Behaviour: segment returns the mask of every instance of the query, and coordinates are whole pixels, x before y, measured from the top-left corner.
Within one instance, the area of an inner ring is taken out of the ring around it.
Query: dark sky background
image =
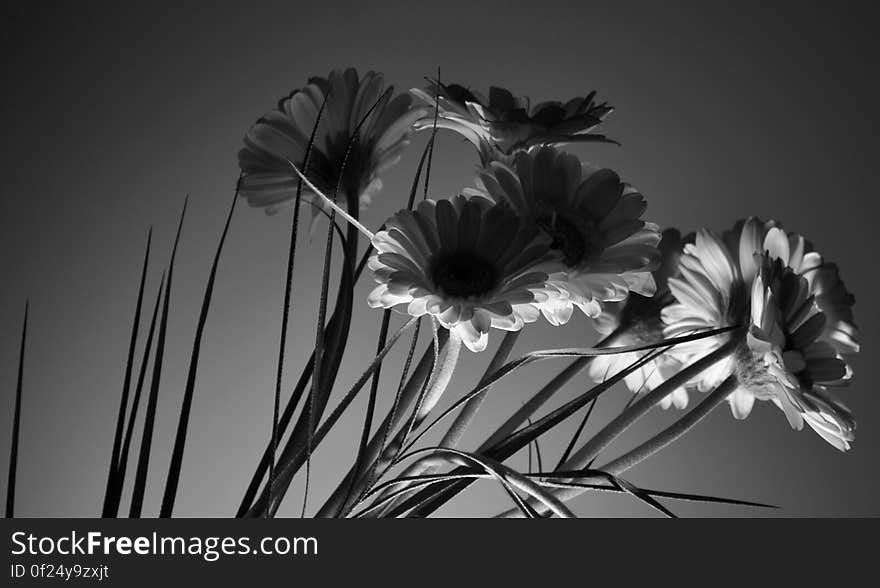
[[[685,439],[628,474],[644,487],[719,495],[779,504],[779,511],[669,503],[679,515],[879,515],[880,402],[869,368],[878,361],[876,231],[877,40],[868,4],[574,2],[309,3],[288,1],[189,4],[22,3],[2,8],[2,195],[0,207],[0,465],[5,485],[21,316],[26,296],[32,309],[23,408],[17,514],[24,516],[93,516],[99,513],[147,227],[154,226],[154,259],[147,291],[151,306],[185,193],[191,204],[178,256],[146,514],[157,513],[204,283],[237,175],[236,153],[246,128],[292,88],[337,66],[379,70],[402,91],[417,85],[441,66],[443,79],[475,86],[502,85],[537,100],[564,99],[594,90],[617,107],[604,129],[623,146],[579,146],[575,151],[586,159],[615,169],[649,198],[648,217],[666,227],[724,229],[747,214],[774,217],[811,239],[828,259],[838,262],[856,303],[863,353],[854,361],[855,381],[843,395],[860,422],[853,451],[842,455],[810,431],[793,432],[778,409],[761,403],[746,422],[735,422],[726,407],[715,412]],[[209,319],[176,514],[191,516],[229,516],[236,507],[269,432],[290,212],[271,217],[241,205],[232,223]],[[303,238],[296,273],[287,381],[300,370],[313,343],[323,237]],[[314,509],[354,458],[364,404],[356,403],[315,456],[310,503]],[[564,364],[551,362],[528,368],[494,391],[465,440],[471,448]],[[439,198],[472,184],[474,152],[454,135],[442,134],[438,140],[431,192]],[[354,380],[370,361],[381,315],[364,304],[370,283],[358,285],[350,352],[340,377],[341,389]],[[401,164],[385,176],[386,189],[363,218],[373,228],[403,205],[425,136],[418,136]],[[516,353],[553,346],[590,345],[596,337],[585,319],[561,329],[533,325],[520,339]],[[442,515],[488,515],[509,507],[503,494],[486,481],[447,507]],[[585,516],[648,516],[652,512],[624,496],[581,496],[571,507]],[[484,355],[465,354],[447,401],[474,385],[500,336]],[[608,459],[661,428],[672,414],[653,412],[608,451]],[[546,461],[554,464],[574,422],[541,444]],[[596,424],[615,414],[628,395],[622,389],[598,406]],[[388,409],[395,384],[396,356],[386,369],[380,409]],[[280,514],[296,516],[300,508],[302,480],[298,480]],[[568,399],[588,384],[582,376],[555,401]]]

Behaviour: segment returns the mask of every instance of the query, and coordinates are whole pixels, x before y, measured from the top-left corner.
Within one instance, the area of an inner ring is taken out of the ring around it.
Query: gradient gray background
[[[682,441],[628,474],[645,487],[723,495],[778,504],[780,512],[669,503],[681,515],[878,515],[880,404],[869,368],[878,360],[876,230],[877,42],[867,5],[750,4],[590,2],[492,3],[333,2],[168,6],[83,3],[3,8],[2,195],[0,202],[0,471],[6,472],[21,313],[27,296],[32,310],[23,409],[17,509],[20,516],[95,516],[100,508],[147,225],[154,224],[154,260],[147,292],[153,297],[185,193],[192,195],[175,276],[169,336],[145,515],[158,512],[194,328],[209,265],[237,175],[236,154],[245,128],[292,88],[335,67],[377,68],[401,90],[420,85],[441,66],[444,79],[485,89],[493,82],[535,99],[568,98],[594,89],[617,107],[604,128],[624,146],[581,146],[576,153],[617,170],[649,198],[648,216],[665,227],[723,229],[745,215],[773,216],[812,239],[827,258],[838,262],[856,297],[863,353],[855,362],[856,381],[843,395],[860,420],[854,450],[842,455],[810,431],[793,432],[777,408],[760,403],[746,422],[736,422],[725,406]],[[221,266],[206,335],[176,515],[227,516],[234,512],[269,430],[290,211],[271,218],[241,205],[234,219]],[[323,236],[301,241],[287,373],[290,382],[312,346]],[[354,406],[315,456],[310,504],[315,508],[353,459],[363,413],[362,401]],[[550,362],[528,368],[492,392],[467,439],[470,448],[563,364]],[[472,181],[474,152],[454,135],[441,134],[432,175],[432,195],[449,196]],[[369,280],[358,286],[351,344],[339,382],[348,385],[368,363],[381,316],[364,305]],[[386,188],[364,218],[372,228],[403,204],[425,135],[421,135],[400,165],[385,177]],[[516,349],[592,344],[596,335],[580,317],[564,329],[530,326]],[[510,506],[499,489],[481,482],[441,512],[449,516],[488,515]],[[582,516],[647,516],[652,512],[624,496],[581,496],[571,507]],[[655,411],[608,451],[609,459],[670,421],[672,415]],[[449,398],[473,384],[492,352],[465,355]],[[621,389],[597,408],[597,424],[618,411],[628,394]],[[574,423],[541,444],[552,466]],[[390,405],[397,356],[385,371],[382,407]],[[301,478],[288,496],[281,514],[299,514]],[[588,384],[582,376],[556,400],[568,399]]]

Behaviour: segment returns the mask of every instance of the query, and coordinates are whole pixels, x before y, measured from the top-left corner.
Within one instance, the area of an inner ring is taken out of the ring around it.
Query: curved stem
[[[439,445],[445,447],[455,448],[471,423],[488,394],[483,394],[475,397],[465,404],[461,411],[443,437]],[[512,331],[506,333],[498,349],[486,369],[480,381],[481,385],[485,381],[506,362],[519,336],[522,331]]]
[[[717,388],[693,409],[669,427],[637,447],[607,464],[599,469],[614,476],[618,476],[671,444],[686,433],[702,420],[719,405],[724,402],[735,389],[737,385],[736,376],[730,376]]]

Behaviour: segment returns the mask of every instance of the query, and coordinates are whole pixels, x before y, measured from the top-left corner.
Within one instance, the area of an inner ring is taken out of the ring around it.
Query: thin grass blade
[[[298,225],[303,186],[302,179],[297,184],[290,235],[290,241],[286,276],[278,359],[277,363],[276,382],[273,403],[273,414],[270,443],[271,449],[271,456],[268,463],[268,488],[271,495],[275,482],[275,460],[277,452],[279,421],[280,399],[283,378],[284,358],[288,325],[292,302],[292,280],[295,263]],[[318,112],[306,148],[303,161],[303,167],[306,174],[308,173],[311,153],[329,95],[327,91]]]
[[[160,510],[160,518],[171,518],[177,493],[185,448],[188,426],[193,400],[197,373],[202,341],[212,299],[218,266],[238,198],[238,191],[236,188],[219,242],[214,256],[201,307],[187,375],[186,385],[183,397],[167,480]]]
[[[9,470],[7,485],[7,492],[5,518],[14,519],[17,466],[21,416],[21,407],[23,391],[23,379],[29,308],[29,301],[26,301],[23,322],[16,389],[15,404],[13,418],[12,440],[10,449]]]
[[[149,227],[148,236],[134,313],[124,376],[123,385],[111,454],[102,512],[102,517],[116,516],[111,511],[113,489],[117,486],[116,479],[118,472],[119,459],[129,398],[134,359],[138,336],[143,299],[145,285],[149,262],[152,234],[152,227]]]
[[[167,273],[162,313],[160,319],[150,392],[147,403],[142,437],[130,511],[130,518],[141,518],[144,497],[146,488],[152,442],[165,347],[173,272],[176,254],[188,202],[187,195],[181,214]]]
[[[128,420],[123,444],[120,453],[115,482],[107,516],[115,518],[118,514],[119,507],[124,487],[128,463],[128,458],[133,437],[134,428],[139,408],[150,355],[153,348],[153,342],[166,274],[163,272],[158,289],[146,340],[131,409]]]

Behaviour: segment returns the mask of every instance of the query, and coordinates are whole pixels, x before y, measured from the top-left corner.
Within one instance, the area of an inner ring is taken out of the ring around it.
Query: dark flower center
[[[494,266],[473,253],[454,252],[450,253],[441,253],[433,263],[431,274],[434,284],[445,294],[449,296],[464,298],[483,295],[489,292],[496,286],[498,276]]]
[[[590,256],[592,249],[589,237],[583,229],[563,216],[557,215],[552,216],[545,216],[538,219],[538,225],[553,239],[549,247],[562,253],[565,264],[570,267],[577,265]]]

